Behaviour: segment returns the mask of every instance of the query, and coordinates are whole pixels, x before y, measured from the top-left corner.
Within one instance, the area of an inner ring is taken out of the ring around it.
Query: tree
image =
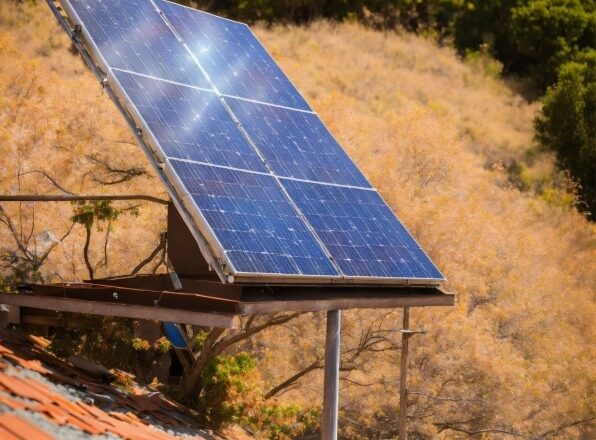
[[[537,117],[535,124],[538,139],[542,144],[556,153],[559,164],[563,169],[568,169],[579,182],[584,203],[580,205],[581,209],[590,213],[592,220],[596,219],[596,50],[591,50],[577,60],[563,65],[559,71],[557,82],[555,86],[549,88],[543,102],[542,113]]]
[[[558,67],[563,63],[570,60],[581,50],[593,46],[593,31],[596,21],[595,3],[591,0],[581,2],[577,0],[473,0],[466,3],[465,7],[458,11],[454,24],[455,44],[462,54],[469,50],[477,50],[483,46],[488,48],[489,53],[503,63],[506,73],[512,73],[528,79],[541,91],[556,81]]]

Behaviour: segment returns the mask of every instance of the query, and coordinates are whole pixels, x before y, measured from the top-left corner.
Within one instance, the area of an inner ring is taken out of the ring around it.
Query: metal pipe
[[[340,345],[341,323],[341,310],[327,310],[327,317],[326,338],[325,353],[324,378],[324,400],[323,405],[322,440],[337,440],[338,416],[339,390]]]
[[[165,205],[168,205],[169,201],[152,196],[144,195],[0,195],[0,202],[62,202],[83,201],[106,200],[110,200],[114,201],[119,200],[142,200]]]
[[[408,342],[410,334],[409,331],[409,307],[403,307],[403,314],[402,342],[401,353],[400,378],[400,391],[399,414],[398,424],[399,436],[399,440],[407,440],[407,379],[408,357]]]

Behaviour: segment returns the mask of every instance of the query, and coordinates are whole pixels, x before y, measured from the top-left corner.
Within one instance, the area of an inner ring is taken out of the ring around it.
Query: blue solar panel
[[[259,281],[258,276],[276,281],[308,277],[336,282],[385,282],[391,280],[441,281],[443,277],[340,146],[251,32],[245,25],[161,0],[62,0],[75,25],[80,23],[85,42],[100,65],[107,71],[109,83],[142,130],[142,134],[166,160],[164,178],[170,178],[172,198],[189,210],[197,237],[205,240],[221,264],[217,270],[223,280],[228,273],[250,281]]]
[[[151,2],[147,0],[63,0],[64,5],[72,10],[86,31],[107,65],[102,68],[118,68],[204,88],[212,88],[207,79],[197,67],[195,62],[160,16]]]
[[[173,27],[189,47],[215,86],[223,94],[307,110],[311,109],[290,81],[246,25],[162,0],[157,0],[158,6]]]
[[[380,197],[376,191],[302,182],[283,179],[284,186],[316,232],[344,275],[352,277],[374,277],[432,279],[444,278],[424,253],[420,247]]]
[[[224,249],[227,257],[238,272],[337,276],[338,274],[321,248],[289,202],[272,176],[203,165],[175,160],[169,162]]]
[[[228,113],[218,96],[213,92],[188,87],[113,69],[112,74],[151,132],[165,156],[263,172],[268,171],[259,156],[245,138],[235,122]]]
[[[364,187],[370,187],[366,179],[332,136],[316,114],[235,99],[226,98],[226,102],[272,168],[276,175],[323,182]]]

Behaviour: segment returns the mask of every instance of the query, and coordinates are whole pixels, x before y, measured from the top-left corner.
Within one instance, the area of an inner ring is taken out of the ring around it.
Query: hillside
[[[459,295],[454,309],[413,310],[412,325],[428,332],[411,340],[411,438],[507,438],[511,436],[570,439],[590,436],[590,423],[595,417],[594,380],[596,229],[570,206],[570,197],[562,188],[551,157],[535,149],[532,122],[536,109],[488,73],[491,69],[462,62],[453,51],[421,37],[368,30],[359,25],[317,22],[303,27],[259,27],[255,31],[341,143],[447,277],[446,289]],[[75,193],[146,193],[166,197],[163,189],[112,103],[77,57],[68,51],[70,45],[43,2],[14,5],[12,1],[0,0],[0,193],[60,193],[60,188]],[[396,437],[398,357],[400,311],[356,312],[345,313],[343,351],[347,362],[369,328],[383,335],[384,351],[362,353],[342,380],[340,424],[343,438],[358,439]],[[86,231],[82,224],[71,225],[72,205],[20,206],[3,204],[0,217],[0,283],[42,277],[47,281],[86,279],[89,275],[82,257]],[[165,210],[146,204],[91,226],[89,258],[97,276],[127,273],[154,248],[165,225]],[[323,315],[306,314],[281,329],[269,329],[236,349],[253,352],[259,363],[260,386],[266,391],[311,363],[321,355],[324,325]],[[320,405],[322,372],[318,368],[275,398],[307,407]],[[524,163],[524,179],[544,183],[542,192],[518,191],[506,169],[511,163]],[[44,251],[66,234],[42,262]]]

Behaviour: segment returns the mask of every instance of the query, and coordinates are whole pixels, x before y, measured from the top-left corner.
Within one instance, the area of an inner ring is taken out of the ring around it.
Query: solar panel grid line
[[[85,62],[96,77],[103,85],[105,90],[121,113],[133,133],[135,139],[146,153],[148,157],[152,157],[152,151],[138,131],[136,123],[128,111],[123,105],[109,83],[104,82],[104,72],[101,71],[78,37],[72,30],[65,18],[53,3],[53,0],[46,0],[57,19],[76,45],[80,52]],[[178,199],[177,195],[170,182],[164,174],[163,170],[154,160],[150,160],[150,162],[170,196],[180,214],[187,224],[192,224],[191,216]],[[196,233],[196,229],[192,227],[189,228],[199,248],[207,260],[209,265],[218,275],[223,282],[224,280],[224,275],[214,259],[210,250],[202,237]]]
[[[306,180],[373,188],[368,181],[327,128],[322,120],[315,113],[309,114],[297,112],[294,110],[240,101],[236,99],[224,99],[234,115],[256,147],[270,166],[273,173],[281,177],[297,178]]]
[[[308,110],[290,107],[286,106],[258,100],[247,98],[226,94],[222,93],[221,96],[224,98],[228,98],[259,104],[290,110],[298,112],[306,113],[311,114],[316,114],[315,110]]]
[[[223,278],[229,282],[229,275],[234,276],[237,271],[232,261],[227,257],[225,249],[201,211],[194,202],[191,194],[187,191],[185,186],[169,164],[171,158],[180,161],[248,172],[248,170],[222,166],[209,163],[169,157],[164,153],[157,138],[154,134],[150,126],[139,113],[137,106],[132,103],[126,91],[114,73],[117,69],[111,69],[109,77],[115,88],[117,97],[124,102],[128,102],[127,107],[133,111],[134,115],[133,119],[142,133],[143,138],[158,162],[157,166],[166,176],[173,186],[180,199],[176,204],[177,208],[183,207],[199,232],[201,238],[190,228],[198,242],[202,243],[201,249],[206,258],[210,255],[214,256],[217,264],[211,263],[212,267],[217,267]],[[269,173],[254,172],[269,176]],[[162,81],[160,78],[155,81]]]
[[[106,76],[107,82],[111,87],[119,101],[127,104],[125,107],[129,117],[131,118],[134,123],[134,132],[143,139],[143,143],[147,146],[150,153],[148,156],[154,159],[149,162],[155,163],[158,168],[162,167],[165,162],[166,158],[150,128],[145,123],[137,108],[132,103],[124,90],[115,77],[112,69],[110,69]]]
[[[273,60],[276,60],[273,56],[269,51],[260,41],[254,32],[249,26],[245,24],[254,39],[260,46],[269,57]],[[302,99],[306,104],[311,113],[315,113],[315,112],[310,105],[307,100],[297,87],[294,88],[296,92]],[[279,105],[279,107],[299,111],[309,112],[308,110],[292,107]],[[241,97],[236,97],[237,99],[241,99]],[[270,103],[271,105],[275,105],[274,103]],[[259,103],[260,101],[254,101]],[[285,74],[282,69],[283,74]],[[292,85],[294,84],[290,81]],[[280,69],[281,71],[281,66]],[[289,81],[289,76],[288,79]],[[267,102],[262,102],[265,103]]]
[[[134,75],[150,79],[157,80],[179,86],[186,87],[202,91],[210,92],[214,92],[214,90],[206,88],[199,87],[194,85],[188,84],[183,83],[167,79],[157,77],[150,75],[128,70],[119,68],[112,67],[108,70],[113,71],[117,71],[125,73],[134,74]]]
[[[136,63],[137,69],[124,69],[141,73],[145,73],[140,70],[157,70],[161,75],[154,74],[153,77],[167,79],[177,78],[190,85],[208,86],[202,72],[196,71],[195,64],[189,65],[191,61],[185,52],[163,50],[158,54],[150,44],[160,44],[162,49],[178,38],[171,30],[164,32],[167,28],[164,22],[159,17],[159,13],[154,3],[146,0],[128,0],[126,4],[130,8],[126,12],[135,16],[129,16],[117,23],[111,19],[110,13],[121,12],[118,7],[121,3],[117,0],[97,0],[93,2],[94,9],[90,12],[91,8],[85,6],[85,0],[61,0],[61,4],[74,25],[79,27],[85,44],[89,46],[98,65],[105,74],[112,68],[123,68],[122,64]],[[115,34],[120,33],[120,40],[121,46],[104,54],[100,47],[102,37],[107,40],[107,35],[101,35],[108,31],[103,26],[111,26],[110,31]],[[88,13],[88,17],[83,17],[72,4],[76,4],[81,13]],[[146,20],[143,27],[132,19]],[[118,26],[123,22],[128,24],[128,29],[122,29]],[[143,42],[133,48],[132,45],[134,41]],[[104,12],[104,16],[97,17],[97,11]],[[106,57],[112,56],[112,63]],[[95,39],[90,33],[95,32]],[[110,6],[116,6],[110,10]]]
[[[329,252],[315,230],[301,211],[297,205],[292,199],[285,188],[281,183],[268,162],[247,132],[244,127],[221,94],[219,90],[203,67],[200,62],[192,52],[189,46],[185,43],[183,39],[174,28],[164,13],[160,11],[161,16],[167,24],[177,36],[196,62],[197,66],[203,71],[205,75],[210,82],[212,87],[221,98],[222,102],[232,118],[237,124],[240,130],[259,156],[282,191],[290,205],[292,206],[322,250],[340,276],[343,275],[341,270],[335,262],[333,257]],[[234,268],[234,265],[228,260],[229,267]],[[256,36],[250,32],[258,43]],[[153,0],[150,1],[155,4]]]
[[[289,181],[288,190],[291,196],[301,208],[342,270],[346,279],[361,281],[384,278],[409,284],[415,283],[434,284],[445,279],[443,275],[434,265],[415,239],[399,221],[377,191],[368,191],[358,188],[343,188],[338,186],[314,184],[295,181]]]
[[[322,185],[339,187],[346,188],[357,189],[375,192],[378,191],[374,188],[368,187],[362,187],[353,185],[324,182],[314,180],[304,179],[293,177],[282,176],[278,176],[282,181],[287,180],[308,183],[313,183]]]

